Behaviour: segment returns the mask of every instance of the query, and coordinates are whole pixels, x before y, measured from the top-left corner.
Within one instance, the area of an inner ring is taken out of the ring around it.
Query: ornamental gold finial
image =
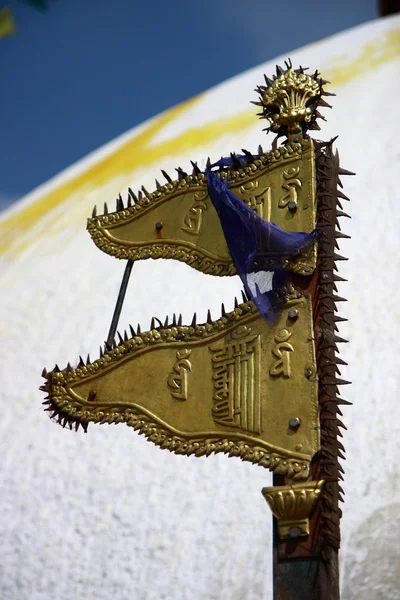
[[[285,62],[286,70],[279,66],[276,67],[276,75],[271,79],[264,75],[266,86],[257,86],[256,90],[260,95],[260,101],[252,103],[262,107],[262,111],[259,116],[268,120],[270,124],[266,131],[271,131],[281,136],[286,134],[291,142],[294,136],[304,136],[310,129],[319,130],[320,128],[317,122],[318,118],[326,120],[316,109],[321,106],[331,107],[321,96],[333,96],[334,94],[324,91],[323,86],[329,82],[319,77],[318,70],[312,76],[305,73],[306,68],[293,69],[290,60]]]

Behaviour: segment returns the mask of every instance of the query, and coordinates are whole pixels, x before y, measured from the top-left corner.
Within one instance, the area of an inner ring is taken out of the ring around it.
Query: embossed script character
[[[288,342],[292,334],[286,329],[281,329],[274,337],[276,344],[273,346],[272,351],[273,356],[277,359],[272,364],[270,368],[270,375],[276,377],[281,376],[285,378],[291,378],[291,373],[290,352],[294,351],[294,346]]]
[[[285,181],[282,185],[282,189],[285,190],[285,194],[280,198],[278,205],[281,209],[285,207],[291,202],[295,202],[297,205],[297,190],[302,188],[302,184],[301,180],[297,178],[300,171],[300,167],[291,167],[283,172],[283,176]]]
[[[188,375],[192,370],[191,362],[188,360],[192,350],[185,349],[176,352],[176,361],[171,372],[168,375],[167,383],[172,397],[181,401],[187,400],[188,396]]]
[[[266,187],[260,190],[259,181],[255,179],[255,181],[248,182],[240,186],[239,192],[245,202],[261,217],[270,220],[271,198],[271,187]]]
[[[196,192],[194,195],[195,201],[184,218],[184,225],[180,228],[184,231],[192,235],[198,235],[201,228],[203,211],[207,209],[207,205],[205,200],[207,196],[207,192]]]

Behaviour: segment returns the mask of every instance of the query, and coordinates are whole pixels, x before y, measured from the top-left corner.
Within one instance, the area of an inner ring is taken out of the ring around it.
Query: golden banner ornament
[[[92,363],[61,371],[55,370],[47,375],[50,408],[70,423],[125,423],[142,433],[151,441],[178,454],[202,456],[215,452],[223,452],[261,465],[281,474],[300,479],[307,479],[311,459],[320,446],[316,370],[312,320],[311,297],[298,295],[287,301],[277,324],[271,329],[257,312],[252,302],[242,304],[219,319],[202,325],[161,327],[130,338]],[[290,425],[294,417],[298,425],[294,428]],[[289,317],[294,308],[297,319]]]

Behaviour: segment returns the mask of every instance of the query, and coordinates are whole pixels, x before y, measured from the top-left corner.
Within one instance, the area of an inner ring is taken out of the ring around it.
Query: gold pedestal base
[[[278,532],[281,539],[295,538],[309,535],[309,517],[315,505],[323,487],[324,481],[320,480],[284,486],[267,487],[262,489],[262,493],[265,498],[278,522]]]

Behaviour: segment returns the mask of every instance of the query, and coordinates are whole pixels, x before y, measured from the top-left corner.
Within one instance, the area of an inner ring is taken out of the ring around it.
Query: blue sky
[[[230,77],[278,55],[377,17],[377,0],[336,0],[332,2],[312,0],[288,0],[281,2],[263,0],[201,0],[197,2],[149,0],[145,3],[134,0],[60,0],[51,3],[48,13],[42,13],[17,0],[9,2],[0,1],[0,8],[11,4],[17,27],[14,37],[0,39],[0,68],[2,77],[0,152],[0,206],[4,207],[98,147],[148,118]]]

